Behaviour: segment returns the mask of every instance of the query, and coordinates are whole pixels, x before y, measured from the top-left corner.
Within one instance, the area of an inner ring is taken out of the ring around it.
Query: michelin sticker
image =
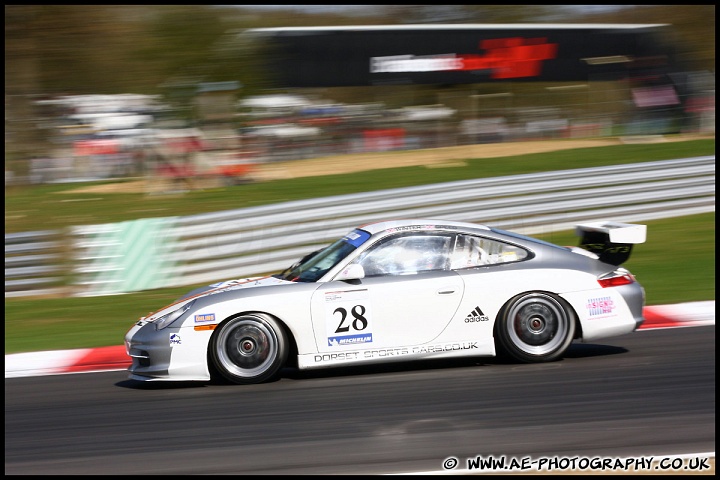
[[[360,344],[373,343],[371,313],[369,303],[369,294],[367,290],[340,291],[325,292],[325,315],[328,346],[333,347],[349,347],[353,348]]]

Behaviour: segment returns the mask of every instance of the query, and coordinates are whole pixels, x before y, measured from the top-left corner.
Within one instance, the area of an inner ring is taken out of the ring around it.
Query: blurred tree
[[[558,6],[548,5],[394,5],[385,7],[386,13],[398,23],[408,24],[425,23],[457,23],[478,24],[489,23],[493,24],[500,23],[539,23],[553,18],[559,15]]]
[[[175,5],[171,6],[159,6],[147,21],[142,44],[137,50],[137,58],[144,60],[144,63],[155,63],[162,77],[166,79],[195,77],[200,78],[206,77],[214,70],[212,50],[227,28],[218,12],[202,6],[184,5]]]
[[[140,25],[135,22],[127,9],[120,6],[41,5],[36,7],[36,15],[28,33],[35,41],[40,67],[40,82],[44,93],[52,95],[62,93],[124,93],[142,87],[143,65],[138,64],[132,56],[133,46],[138,42],[144,41],[144,34]]]
[[[715,73],[715,5],[633,5],[619,10],[596,13],[583,17],[579,20],[596,23],[631,23],[654,24],[671,24],[673,37],[670,41],[676,49],[678,56],[677,60],[687,69],[701,69]]]
[[[311,13],[291,5],[285,10],[259,12],[244,6],[163,5],[7,5],[6,10],[6,68],[17,69],[18,62],[34,65],[34,93],[52,95],[63,93],[156,93],[159,85],[178,79],[197,78],[203,81],[240,81],[245,87],[242,93],[250,94],[264,83],[263,65],[255,55],[262,46],[238,35],[244,29],[262,27],[359,24],[456,23],[536,23],[550,21],[573,23],[669,23],[673,25],[683,59],[695,61],[701,68],[714,71],[715,5],[632,6],[604,11],[593,8],[588,12],[574,6],[544,5],[420,5],[371,6],[361,17],[354,8],[346,15],[337,12]]]
[[[29,170],[27,159],[38,156],[42,151],[38,144],[42,141],[39,130],[35,128],[35,117],[32,103],[38,93],[42,91],[39,85],[40,69],[37,52],[37,46],[33,35],[28,35],[36,18],[37,6],[6,6],[5,5],[5,170],[18,178],[26,178]]]

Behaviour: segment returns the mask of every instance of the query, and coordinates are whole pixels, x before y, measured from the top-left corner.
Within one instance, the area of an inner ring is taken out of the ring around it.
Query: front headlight
[[[165,328],[169,326],[176,320],[180,318],[184,313],[190,309],[193,304],[194,304],[195,300],[193,300],[173,311],[155,320],[156,330],[160,330]]]

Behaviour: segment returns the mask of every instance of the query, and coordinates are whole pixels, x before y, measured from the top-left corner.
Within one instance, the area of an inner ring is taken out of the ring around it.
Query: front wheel
[[[546,293],[535,292],[520,295],[512,299],[502,310],[496,323],[496,334],[501,350],[513,358],[526,363],[545,362],[558,359],[563,355],[573,340],[575,329],[575,322],[574,315],[562,300],[555,296]]]
[[[279,323],[269,316],[262,314],[247,314],[225,321],[215,333],[210,345],[210,359],[217,372],[226,379],[237,384],[252,384],[265,382],[274,379],[288,358],[288,340],[284,329]]]

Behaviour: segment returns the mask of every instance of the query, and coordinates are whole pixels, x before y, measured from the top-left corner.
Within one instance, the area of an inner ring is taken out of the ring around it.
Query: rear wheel
[[[284,365],[288,356],[288,340],[284,329],[278,322],[268,315],[260,314],[247,314],[229,320],[223,323],[215,333],[210,348],[210,359],[216,371],[226,379],[237,384],[250,384],[266,382],[276,377],[280,370]]]
[[[500,349],[514,359],[524,362],[545,362],[560,359],[574,339],[575,328],[575,316],[563,301],[554,295],[538,292],[521,294],[512,299],[502,310],[496,323],[496,336],[498,340]]]

